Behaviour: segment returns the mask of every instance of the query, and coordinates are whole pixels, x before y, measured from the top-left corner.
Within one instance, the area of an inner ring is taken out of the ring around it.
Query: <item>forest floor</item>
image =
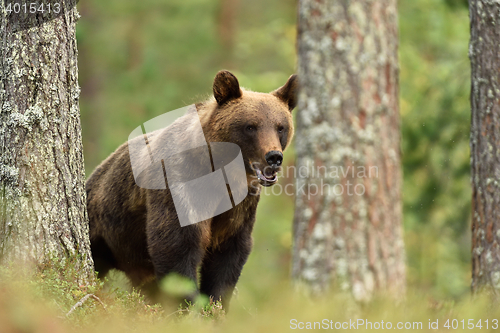
[[[99,282],[91,286],[78,284],[78,271],[68,264],[51,264],[42,268],[27,280],[11,272],[3,272],[0,287],[0,333],[17,332],[143,332],[247,332],[283,332],[293,330],[340,330],[377,331],[381,329],[395,329],[409,331],[431,331],[435,332],[456,331],[497,331],[499,326],[500,308],[492,302],[491,297],[470,297],[457,301],[445,301],[435,299],[418,290],[409,290],[404,299],[397,300],[381,297],[365,303],[354,302],[351,297],[341,292],[335,292],[312,299],[296,288],[285,286],[268,291],[268,298],[263,299],[257,308],[249,309],[243,306],[244,302],[236,294],[227,315],[218,303],[208,305],[205,299],[198,302],[205,305],[193,305],[183,308],[173,302],[166,301],[163,305],[151,304],[138,292],[126,287],[124,276],[114,273],[111,281]],[[174,279],[162,285],[165,292],[174,294],[186,288],[182,280]]]

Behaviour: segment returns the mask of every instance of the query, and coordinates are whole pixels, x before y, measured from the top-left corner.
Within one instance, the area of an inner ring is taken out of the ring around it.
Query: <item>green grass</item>
[[[396,325],[411,327],[406,331],[436,331],[440,332],[463,331],[462,325],[474,327],[468,331],[494,331],[500,317],[500,308],[486,295],[474,298],[466,297],[459,301],[439,301],[417,290],[410,290],[403,300],[395,300],[381,297],[364,304],[354,302],[350,296],[340,291],[334,291],[319,298],[310,299],[300,288],[292,288],[287,284],[275,285],[269,290],[267,285],[261,286],[261,293],[268,295],[257,303],[257,307],[245,307],[248,302],[247,292],[236,295],[227,315],[218,302],[205,305],[196,304],[176,309],[149,304],[138,292],[125,290],[121,288],[104,288],[105,283],[98,283],[93,286],[79,286],[76,282],[78,271],[67,265],[63,267],[55,263],[44,267],[28,280],[3,270],[0,288],[0,332],[201,332],[285,332],[302,327],[319,327],[333,329],[343,326],[363,331],[378,331],[377,327],[396,329]],[[71,308],[89,293],[97,296],[101,302],[89,298],[69,314]],[[437,330],[429,329],[429,325],[438,326]]]

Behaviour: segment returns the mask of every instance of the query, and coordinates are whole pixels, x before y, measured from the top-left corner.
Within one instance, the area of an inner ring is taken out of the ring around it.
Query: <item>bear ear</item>
[[[222,70],[217,73],[214,80],[213,89],[213,93],[218,105],[222,105],[226,103],[231,100],[241,97],[242,93],[237,78],[230,72],[226,70]]]
[[[280,99],[288,105],[290,112],[294,109],[297,103],[298,96],[298,78],[296,74],[290,76],[287,82],[282,86],[271,93]]]

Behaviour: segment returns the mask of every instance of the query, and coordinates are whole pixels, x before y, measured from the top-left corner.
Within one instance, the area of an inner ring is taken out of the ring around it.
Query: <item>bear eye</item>
[[[278,130],[277,128],[278,132],[279,133],[283,133],[284,129],[284,127],[282,126],[278,126]]]
[[[252,125],[248,125],[246,128],[246,132],[247,131],[251,132],[256,130],[256,126]]]

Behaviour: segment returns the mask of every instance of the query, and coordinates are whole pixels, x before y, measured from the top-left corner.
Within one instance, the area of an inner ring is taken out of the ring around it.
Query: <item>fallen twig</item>
[[[187,311],[189,311],[189,309],[180,309],[176,311],[167,315],[165,318],[167,318],[173,315]]]
[[[106,310],[106,306],[105,305],[98,297],[93,294],[88,294],[85,296],[79,301],[70,309],[66,315],[67,318],[76,308],[77,308],[83,305],[83,303],[89,299],[90,298],[92,298],[97,301],[103,306],[104,310]]]

